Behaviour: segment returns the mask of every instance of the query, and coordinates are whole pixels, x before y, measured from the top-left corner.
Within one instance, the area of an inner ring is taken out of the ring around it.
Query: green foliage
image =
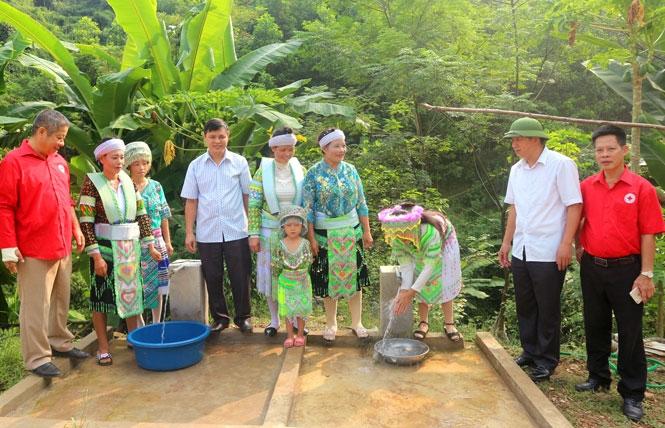
[[[22,379],[23,375],[23,364],[20,349],[20,342],[18,334],[18,329],[10,329],[4,330],[0,329],[0,392],[5,391]]]
[[[83,16],[71,28],[70,32],[73,42],[91,45],[98,44],[100,41],[101,31],[97,23],[87,16]]]

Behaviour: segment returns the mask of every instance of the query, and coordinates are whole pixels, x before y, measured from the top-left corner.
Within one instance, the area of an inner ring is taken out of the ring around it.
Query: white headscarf
[[[125,150],[125,145],[122,139],[114,138],[106,141],[97,146],[94,151],[95,160],[99,160],[103,155],[116,150]]]
[[[338,129],[335,129],[335,130],[326,135],[319,140],[319,144],[321,149],[322,149],[333,141],[338,140],[338,139],[345,140],[345,135],[342,130]]]
[[[269,140],[269,147],[286,146],[295,146],[297,142],[297,139],[295,135],[290,133],[291,134],[284,134],[272,137]]]

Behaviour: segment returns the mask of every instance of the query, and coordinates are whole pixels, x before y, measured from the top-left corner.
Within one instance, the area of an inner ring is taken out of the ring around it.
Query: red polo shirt
[[[70,178],[68,164],[62,156],[56,153],[45,158],[33,149],[25,139],[20,147],[10,151],[0,163],[0,248],[18,247],[24,257],[51,260],[63,258],[71,253],[72,245],[72,220],[71,209],[73,202],[70,193]]]
[[[641,244],[640,235],[665,233],[665,225],[655,188],[645,179],[625,168],[620,178],[611,190],[608,186],[602,171],[584,180],[581,184],[584,223],[580,235],[580,241],[586,252],[594,256],[606,258],[614,258],[640,254]]]

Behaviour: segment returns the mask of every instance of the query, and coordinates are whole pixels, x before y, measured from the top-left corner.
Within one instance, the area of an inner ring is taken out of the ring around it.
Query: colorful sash
[[[143,313],[142,276],[140,272],[141,249],[138,239],[129,240],[112,240],[113,271],[114,279],[116,309],[120,318],[125,318]],[[135,222],[136,218],[137,201],[135,189],[130,177],[125,172],[121,171],[119,176],[125,201],[124,213],[120,210],[116,194],[108,183],[107,178],[101,173],[90,173],[88,176],[97,189],[104,207],[105,212],[110,224],[129,223]]]
[[[328,296],[335,299],[349,297],[356,293],[357,257],[356,243],[359,238],[355,227],[358,223],[357,213],[355,210],[342,216],[332,218],[318,212],[316,214],[316,229],[327,229],[327,238],[317,236],[317,240],[321,246],[327,249],[328,267]]]

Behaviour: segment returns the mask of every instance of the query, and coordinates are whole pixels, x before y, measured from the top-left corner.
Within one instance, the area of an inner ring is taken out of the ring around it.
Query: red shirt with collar
[[[72,215],[71,210],[73,203],[70,193],[70,178],[68,165],[65,159],[57,153],[45,157],[34,150],[26,138],[21,146],[9,152],[0,163],[0,248],[9,248],[18,247],[23,256],[48,260],[60,259],[70,254],[72,249]]]
[[[583,200],[583,216],[584,222],[580,235],[580,241],[586,252],[591,255],[606,258],[615,258],[640,254],[641,244],[641,235],[665,233],[665,225],[655,188],[645,179],[624,167],[624,171],[619,179],[610,190],[603,171],[587,178],[580,184]]]

